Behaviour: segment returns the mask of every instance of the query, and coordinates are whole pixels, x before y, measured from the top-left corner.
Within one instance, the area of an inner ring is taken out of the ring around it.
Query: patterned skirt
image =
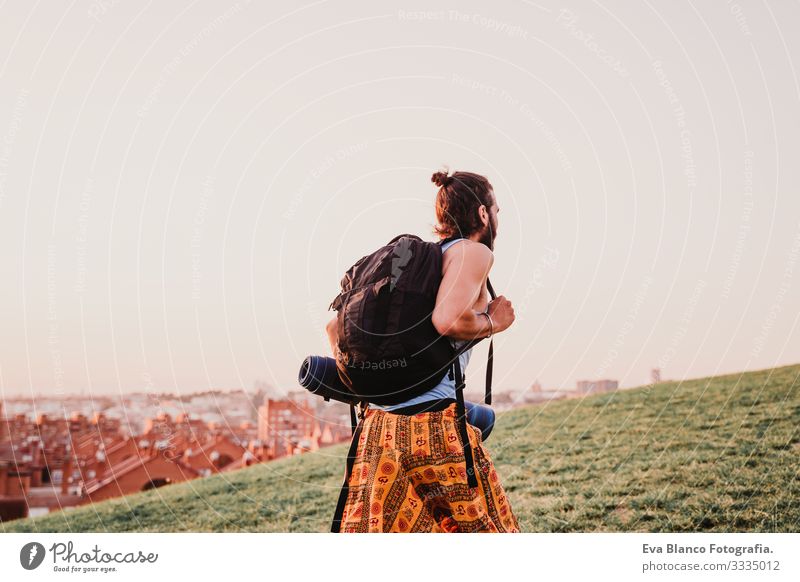
[[[467,481],[464,452],[456,420],[456,402],[443,409],[410,415],[398,414],[372,408],[367,409],[358,443],[341,521],[340,531],[344,533],[389,532],[520,532],[519,526],[489,454],[483,446],[480,428],[467,424],[472,447],[478,487],[469,488]]]

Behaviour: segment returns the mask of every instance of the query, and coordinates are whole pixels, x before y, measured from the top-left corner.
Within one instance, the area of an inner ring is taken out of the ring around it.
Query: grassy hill
[[[524,532],[620,531],[800,531],[800,365],[761,371],[677,382],[511,410],[498,415],[498,424],[486,443]],[[206,478],[44,516],[0,524],[0,530],[13,532],[186,531],[328,532],[343,473],[347,444],[340,444],[320,451]]]

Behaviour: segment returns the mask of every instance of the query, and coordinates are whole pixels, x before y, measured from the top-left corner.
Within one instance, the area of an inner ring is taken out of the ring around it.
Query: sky
[[[516,307],[515,325],[495,338],[494,390],[521,394],[537,379],[546,388],[572,389],[579,379],[617,379],[624,388],[646,384],[656,366],[664,379],[695,378],[800,362],[800,163],[800,38],[791,32],[800,15],[800,4],[752,2],[538,2],[300,3],[127,2],[93,0],[52,5],[6,2],[0,28],[0,397],[251,388],[260,380],[280,390],[295,390],[299,363],[309,354],[330,355],[324,328],[342,274],[355,261],[404,231],[435,241],[433,172],[444,166],[487,175],[501,207],[491,282]],[[469,390],[481,390],[487,342],[476,348],[467,373]]]

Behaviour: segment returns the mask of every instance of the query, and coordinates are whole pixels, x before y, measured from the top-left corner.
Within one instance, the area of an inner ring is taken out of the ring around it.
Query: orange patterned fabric
[[[351,476],[340,531],[344,533],[393,532],[520,532],[519,526],[490,457],[483,445],[480,430],[471,424],[467,425],[477,472],[478,488],[468,488],[463,448],[455,418],[456,403],[442,410],[403,415],[372,408],[366,410]]]

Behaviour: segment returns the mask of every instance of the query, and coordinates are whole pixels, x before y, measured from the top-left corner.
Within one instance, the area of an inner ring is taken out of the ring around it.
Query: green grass
[[[800,364],[769,370],[677,382],[511,410],[498,415],[498,424],[485,446],[494,461],[524,532],[612,531],[800,531]],[[343,473],[347,444],[340,444],[319,451],[206,478],[44,516],[0,524],[4,532],[177,532],[181,531],[328,532]]]

